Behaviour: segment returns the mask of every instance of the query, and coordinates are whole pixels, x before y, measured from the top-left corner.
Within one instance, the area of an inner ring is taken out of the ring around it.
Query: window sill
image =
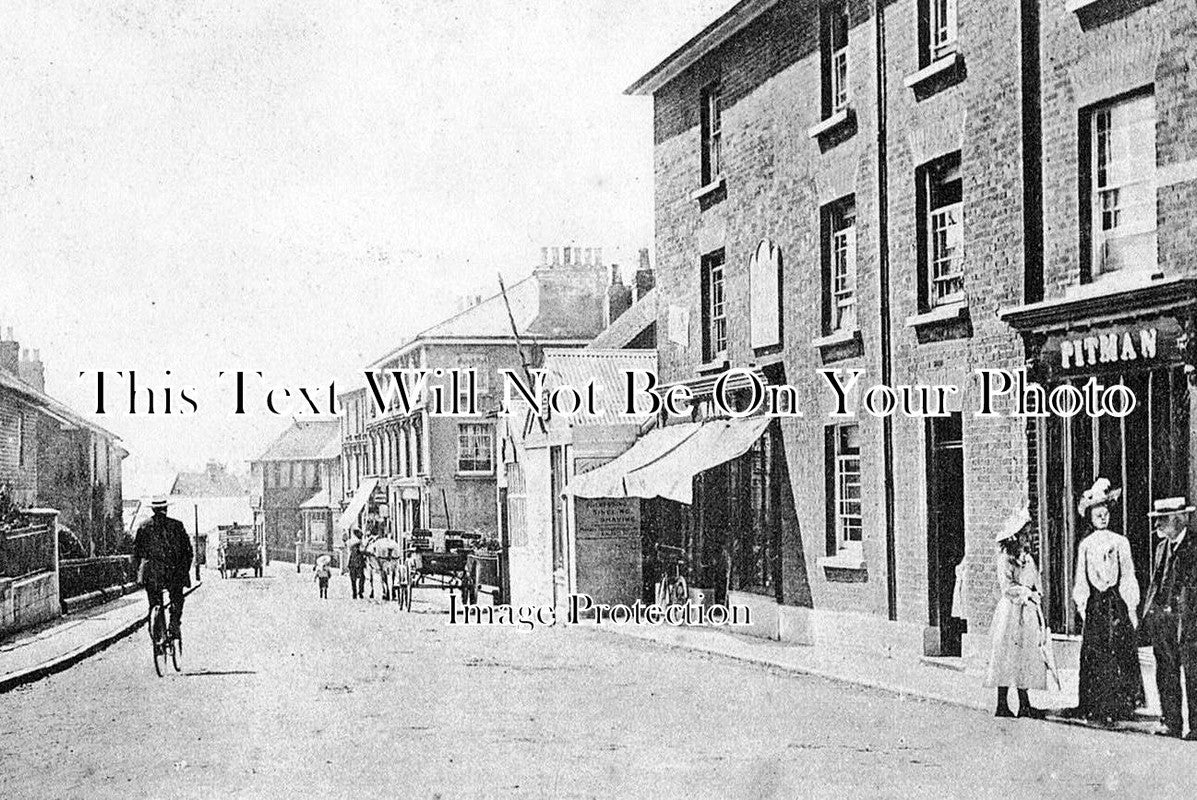
[[[495,473],[492,469],[491,471],[458,471],[455,473],[455,477],[461,479],[486,479],[495,477]]]
[[[812,340],[811,344],[816,348],[821,349],[857,342],[861,340],[861,331],[857,328],[836,331]]]
[[[817,558],[817,567],[824,570],[828,569],[851,570],[859,571],[867,569],[867,565],[862,555],[855,554],[846,551],[842,551],[834,556],[824,556]]]
[[[810,127],[807,132],[809,138],[816,139],[826,134],[828,134],[848,124],[854,117],[854,113],[850,106],[845,107]]]
[[[724,371],[728,368],[728,358],[724,355],[719,355],[714,360],[698,365],[697,372],[701,375],[709,375]]]
[[[959,51],[955,51],[932,62],[927,66],[908,76],[903,81],[904,85],[919,94],[929,93],[933,86],[938,86],[940,83],[959,78],[963,65],[963,58]]]
[[[701,200],[711,195],[725,187],[725,179],[721,176],[713,181],[701,187],[690,194],[690,199],[693,201]]]
[[[916,328],[968,317],[968,301],[960,301],[935,307],[930,311],[910,316],[905,321],[905,326],[909,328]]]

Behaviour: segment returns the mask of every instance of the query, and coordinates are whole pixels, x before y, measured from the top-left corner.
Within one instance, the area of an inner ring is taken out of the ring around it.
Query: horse
[[[396,577],[403,578],[400,569],[404,561],[399,543],[388,537],[374,537],[369,539],[363,547],[363,551],[366,557],[370,586],[370,599],[374,599],[374,576],[378,575],[381,588],[382,600],[390,601],[396,587]]]

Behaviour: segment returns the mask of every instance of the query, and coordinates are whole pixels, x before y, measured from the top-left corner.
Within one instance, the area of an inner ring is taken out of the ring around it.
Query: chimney
[[[40,352],[37,348],[32,351],[32,358],[28,349],[23,349],[21,355],[19,370],[19,376],[22,381],[42,392],[45,392],[45,385],[44,366],[40,359]]]
[[[635,300],[638,301],[655,286],[655,275],[650,265],[649,256],[649,252],[647,248],[641,248],[639,252],[639,265],[634,278]]]
[[[549,247],[541,247],[541,254],[540,265],[544,267],[549,265]]]
[[[0,341],[0,369],[20,378],[20,343],[14,340],[12,327],[8,327],[4,336]]]
[[[632,303],[632,290],[623,284],[621,274],[618,265],[611,265],[611,283],[607,293],[607,314],[605,322],[608,326],[615,321],[625,312],[629,309]]]

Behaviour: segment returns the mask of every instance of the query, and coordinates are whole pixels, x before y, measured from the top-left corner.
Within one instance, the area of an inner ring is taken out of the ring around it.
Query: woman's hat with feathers
[[[995,536],[995,542],[1001,542],[1017,536],[1025,527],[1031,523],[1028,507],[1023,504],[1006,519]]]
[[[1079,515],[1085,516],[1090,509],[1099,505],[1105,505],[1117,501],[1121,494],[1121,488],[1110,490],[1110,480],[1100,476],[1089,489],[1085,490],[1077,506]]]

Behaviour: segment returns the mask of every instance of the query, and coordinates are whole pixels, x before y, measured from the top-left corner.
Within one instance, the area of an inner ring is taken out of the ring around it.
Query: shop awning
[[[576,476],[566,491],[581,498],[664,498],[687,504],[692,503],[692,479],[695,475],[739,457],[748,451],[763,433],[770,421],[767,416],[678,425],[652,431],[621,456],[591,472]]]
[[[358,517],[378,484],[380,478],[370,477],[362,481],[349,504],[337,519],[335,528],[339,531],[346,532],[356,526]]]

